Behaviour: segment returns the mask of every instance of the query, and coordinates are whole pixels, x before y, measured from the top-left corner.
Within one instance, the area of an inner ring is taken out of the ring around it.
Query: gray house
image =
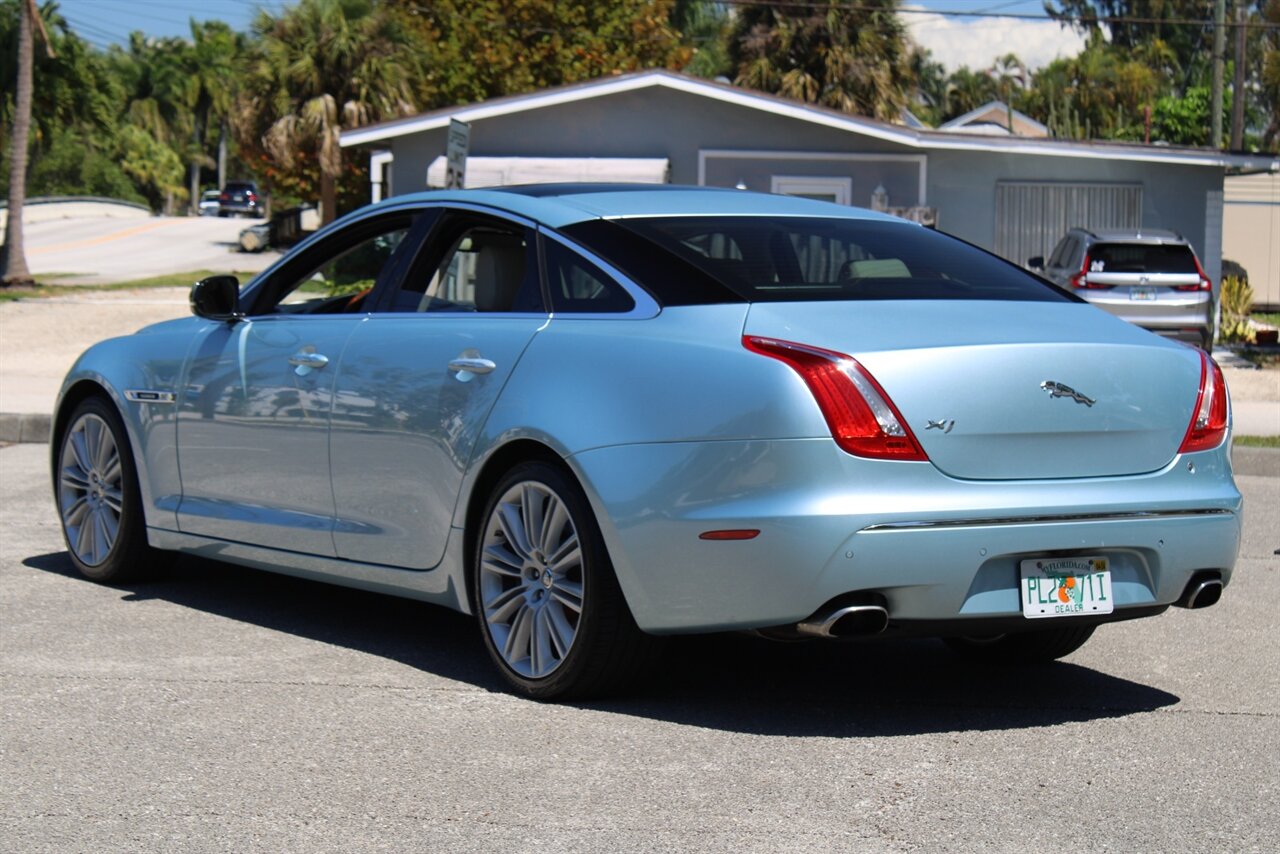
[[[1224,176],[1229,172],[1276,171],[1280,162],[1272,156],[1229,155],[1203,149],[965,134],[891,124],[656,69],[442,110],[344,132],[341,146],[369,151],[375,199],[443,185],[446,130],[452,118],[471,124],[467,177],[468,187],[566,180],[622,180],[730,187],[823,198],[839,203],[884,209],[924,222],[1021,263],[1035,255],[1047,255],[1068,227],[1168,228],[1184,234],[1194,245],[1216,286],[1220,277]]]

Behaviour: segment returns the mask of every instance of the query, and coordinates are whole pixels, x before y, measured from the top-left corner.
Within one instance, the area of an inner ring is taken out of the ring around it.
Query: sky
[[[1054,22],[912,14],[902,16],[915,40],[932,51],[936,60],[952,71],[963,64],[975,69],[991,67],[995,58],[1013,51],[1032,69],[1045,65],[1057,56],[1071,56],[1083,47],[1083,38]],[[58,0],[62,12],[81,36],[100,47],[127,41],[129,32],[139,29],[153,36],[189,35],[189,19],[222,19],[239,31],[247,28],[258,7],[277,12],[288,3],[284,0]],[[934,11],[996,11],[1019,14],[1043,14],[1042,0],[907,0],[906,7]]]

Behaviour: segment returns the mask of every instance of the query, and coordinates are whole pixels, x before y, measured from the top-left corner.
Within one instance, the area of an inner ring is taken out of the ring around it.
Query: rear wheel
[[[1094,633],[1096,625],[1083,626],[1069,626],[985,637],[962,637],[944,638],[943,642],[955,653],[970,660],[996,664],[1026,664],[1052,661],[1064,657],[1080,648]]]
[[[123,423],[113,405],[99,397],[90,397],[76,406],[60,439],[55,488],[62,530],[73,562],[84,577],[107,583],[123,583],[144,577],[153,569],[157,555],[147,544],[140,495],[132,453]]]
[[[641,632],[633,619],[614,574],[595,518],[579,485],[560,468],[542,461],[518,464],[496,485],[486,507],[472,568],[474,604],[485,646],[508,683],[518,692],[540,700],[603,694],[634,678],[656,654],[658,640]]]

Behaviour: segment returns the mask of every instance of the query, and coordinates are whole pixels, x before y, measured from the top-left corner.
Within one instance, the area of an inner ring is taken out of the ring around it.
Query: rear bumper
[[[1151,301],[1135,301],[1128,298],[1109,296],[1107,291],[1094,293],[1084,291],[1079,293],[1092,304],[1135,325],[1170,336],[1196,340],[1201,332],[1212,329],[1212,301],[1208,292],[1199,292]]]
[[[854,591],[875,591],[886,598],[892,627],[1019,624],[1018,564],[1025,557],[1068,554],[1106,556],[1111,562],[1116,620],[1160,610],[1176,601],[1196,570],[1214,569],[1228,582],[1239,546],[1242,501],[1232,481],[1227,446],[1174,461],[1159,471],[1138,476],[1047,481],[961,481],[942,474],[931,464],[864,460],[842,453],[829,438],[791,440],[614,446],[580,453],[569,459],[588,489],[626,597],[641,628],[655,632],[695,632],[792,624],[806,618],[834,597]],[[760,536],[744,541],[706,541],[697,535],[708,530],[758,528]]]

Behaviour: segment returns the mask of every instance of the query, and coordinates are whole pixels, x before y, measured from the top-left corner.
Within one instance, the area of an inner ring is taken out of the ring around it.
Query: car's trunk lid
[[[997,301],[865,301],[847,302],[759,303],[750,307],[744,334],[777,338],[842,352],[857,359],[887,392],[934,465],[951,476],[972,479],[1032,479],[1119,476],[1159,470],[1176,455],[1197,398],[1201,362],[1197,351],[1158,338],[1082,304]]]

